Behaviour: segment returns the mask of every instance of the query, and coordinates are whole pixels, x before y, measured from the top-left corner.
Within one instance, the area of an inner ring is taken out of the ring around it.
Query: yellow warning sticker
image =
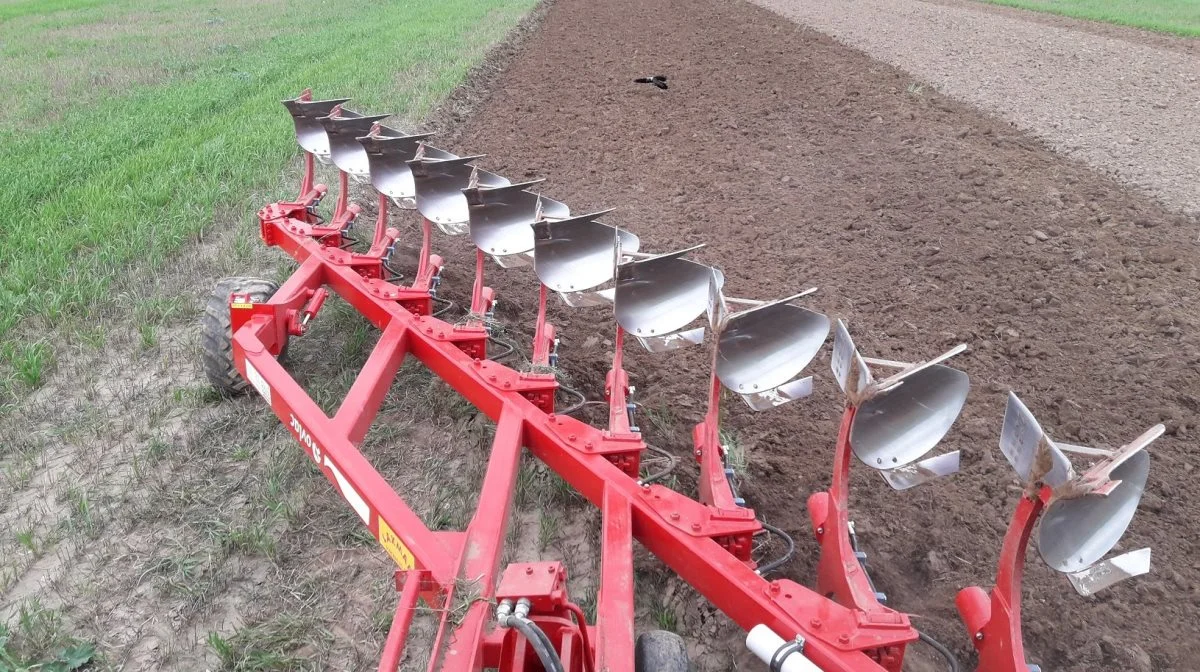
[[[384,520],[381,515],[378,519],[378,540],[401,570],[410,570],[415,568],[415,560],[412,554]]]

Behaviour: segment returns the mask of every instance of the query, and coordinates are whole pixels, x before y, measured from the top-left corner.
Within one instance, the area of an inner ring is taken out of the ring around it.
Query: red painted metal
[[[379,667],[379,672],[394,672],[398,670],[410,627],[414,616],[425,573],[418,571],[398,572],[397,579],[400,595],[395,615],[386,640]]]
[[[1005,536],[999,561],[995,585],[989,594],[979,587],[973,586],[962,589],[955,598],[956,605],[979,656],[979,669],[989,672],[1026,672],[1029,668],[1024,654],[1020,615],[1023,568],[1027,547],[1038,518],[1051,497],[1052,492],[1049,487],[1042,487],[1035,495],[1024,494],[1019,502]]]
[[[899,670],[906,643],[917,638],[905,615],[884,608],[863,592],[861,571],[846,540],[850,407],[843,422],[834,485],[812,509],[824,522],[820,593],[788,580],[771,581],[754,572],[751,536],[761,528],[752,511],[737,504],[726,476],[717,427],[719,386],[714,378],[708,415],[694,433],[702,473],[701,502],[659,485],[641,485],[637,478],[643,444],[627,414],[628,378],[622,366],[622,334],[618,328],[614,360],[604,390],[610,405],[608,428],[602,429],[554,412],[555,379],[552,373],[522,373],[487,359],[487,332],[480,319],[495,299],[483,282],[483,252],[478,253],[470,322],[455,326],[432,316],[431,280],[440,273],[441,259],[430,253],[430,224],[424,220],[419,271],[411,287],[388,282],[383,259],[400,233],[387,226],[386,199],[382,199],[371,248],[365,255],[342,250],[341,228],[323,226],[312,208],[326,193],[306,169],[301,200],[269,205],[259,212],[262,240],[294,257],[301,265],[268,303],[251,304],[246,296],[231,302],[234,362],[406,575],[383,663],[396,662],[416,596],[444,612],[428,670],[464,671],[495,667],[505,671],[540,670],[536,657],[515,631],[499,628],[491,617],[494,601],[504,596],[529,598],[536,605],[529,615],[551,638],[569,671],[633,672],[633,538],[637,540],[746,630],[764,623],[784,638],[805,637],[804,655],[827,671]],[[431,532],[358,449],[405,357],[416,358],[498,425],[476,513],[464,532]],[[564,572],[531,566],[547,573],[535,585],[510,566],[499,579],[500,560],[522,448],[527,449],[602,511],[601,572],[597,598],[597,623],[591,631],[567,599]],[[275,359],[289,336],[288,323],[317,301],[320,290],[336,293],[383,333],[335,416],[328,417]],[[542,356],[554,332],[546,322],[542,289],[535,352]]]
[[[807,502],[815,537],[821,547],[817,580],[817,591],[852,609],[861,616],[864,629],[875,633],[882,645],[872,654],[878,660],[891,662],[884,667],[899,671],[905,646],[916,640],[919,634],[911,626],[907,615],[880,604],[864,568],[851,545],[850,536],[849,503],[850,469],[853,460],[849,434],[858,408],[847,402],[843,415],[836,446],[832,481],[829,491],[812,494]]]

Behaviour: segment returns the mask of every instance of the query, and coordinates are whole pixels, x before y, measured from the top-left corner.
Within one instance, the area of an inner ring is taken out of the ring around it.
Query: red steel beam
[[[642,486],[594,449],[606,440],[606,432],[570,418],[545,413],[522,394],[536,385],[505,365],[472,357],[461,349],[462,335],[446,322],[402,308],[406,290],[381,280],[369,261],[296,233],[295,220],[263,218],[262,237],[303,263],[277,295],[280,305],[300,291],[328,286],[385,333],[334,419],[328,418],[274,358],[268,346],[278,333],[276,300],[252,308],[254,314],[234,335],[235,362],[241,374],[251,381],[402,569],[424,569],[452,606],[457,585],[464,580],[477,582],[482,600],[473,602],[451,635],[445,620],[439,638],[445,652],[429,669],[473,671],[483,665],[485,642],[498,639],[485,632],[515,479],[522,444],[604,512],[606,522],[599,604],[618,613],[601,613],[597,651],[612,672],[631,672],[632,625],[615,622],[630,615],[632,603],[631,541],[625,530],[745,629],[764,623],[785,639],[800,634],[807,640],[804,654],[827,671],[899,670],[899,659],[876,662],[870,655],[904,637],[908,621],[894,622],[842,606],[792,581],[766,581],[723,545],[746,526],[717,510],[661,486]],[[407,351],[499,424],[477,512],[465,535],[431,532],[361,454],[355,445],[365,433]]]

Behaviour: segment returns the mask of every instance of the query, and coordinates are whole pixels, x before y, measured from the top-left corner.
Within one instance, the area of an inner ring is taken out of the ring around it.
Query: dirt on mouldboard
[[[851,505],[877,581],[893,607],[912,613],[914,624],[950,644],[968,662],[974,658],[952,603],[958,588],[992,583],[1001,540],[1020,490],[997,445],[1006,392],[1015,390],[1057,439],[1115,448],[1158,421],[1167,424],[1167,436],[1155,445],[1147,496],[1120,548],[1154,547],[1154,571],[1089,599],[1028,553],[1023,610],[1027,658],[1052,670],[1189,669],[1200,573],[1191,542],[1195,509],[1193,414],[1200,405],[1200,360],[1194,307],[1198,291],[1196,224],[1046,149],[1008,126],[918,85],[904,74],[758,8],[720,0],[558,0],[525,50],[491,84],[492,94],[446,142],[455,150],[489,154],[481,165],[516,180],[546,176],[545,192],[579,212],[618,206],[604,221],[631,229],[654,252],[707,243],[693,258],[723,268],[729,295],[773,299],[816,284],[822,290],[806,304],[845,320],[866,355],[918,361],[965,341],[970,351],[953,361],[973,379],[968,406],[943,445],[964,452],[961,474],[912,491],[893,493],[873,474],[857,467]],[[804,502],[809,494],[827,487],[840,404],[825,352],[812,367],[817,391],[811,400],[753,416],[728,399],[725,425],[749,455],[743,493],[761,515],[795,535],[801,548],[787,575],[810,584],[816,556]],[[628,369],[652,420],[643,422],[647,441],[687,455],[690,425],[702,416],[707,364],[701,351],[648,355],[629,347]],[[561,330],[564,367],[594,399],[600,395],[611,346],[611,312],[554,307],[551,317]],[[489,271],[507,323],[532,325],[536,283],[528,270]],[[445,286],[466,289],[471,267],[467,247],[452,244]],[[683,625],[704,632],[710,615],[700,601]],[[670,78],[666,92],[631,80],[658,73]],[[694,487],[694,465],[684,460],[679,488]],[[715,656],[720,646],[692,643]]]

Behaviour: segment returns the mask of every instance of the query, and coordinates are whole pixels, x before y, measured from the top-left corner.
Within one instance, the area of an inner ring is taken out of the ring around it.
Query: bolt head
[[[823,624],[822,620],[818,618],[811,618],[810,621],[810,626],[815,629],[821,628]]]
[[[976,632],[974,637],[977,641],[981,641],[984,639],[984,635],[982,631],[978,631],[980,632]]]
[[[672,521],[676,521],[680,520],[680,514],[676,512],[670,514],[670,518]]]
[[[850,639],[849,635],[846,634],[842,634],[838,637],[838,641],[843,644],[845,644],[849,643]]]
[[[534,571],[532,567],[527,567],[525,571],[527,575],[531,575],[535,572]]]
[[[568,440],[573,442],[577,440],[577,435],[575,434],[569,434],[567,438],[568,438]]]
[[[701,525],[698,523],[694,523],[691,525],[691,529],[695,532],[699,532],[701,529]]]

